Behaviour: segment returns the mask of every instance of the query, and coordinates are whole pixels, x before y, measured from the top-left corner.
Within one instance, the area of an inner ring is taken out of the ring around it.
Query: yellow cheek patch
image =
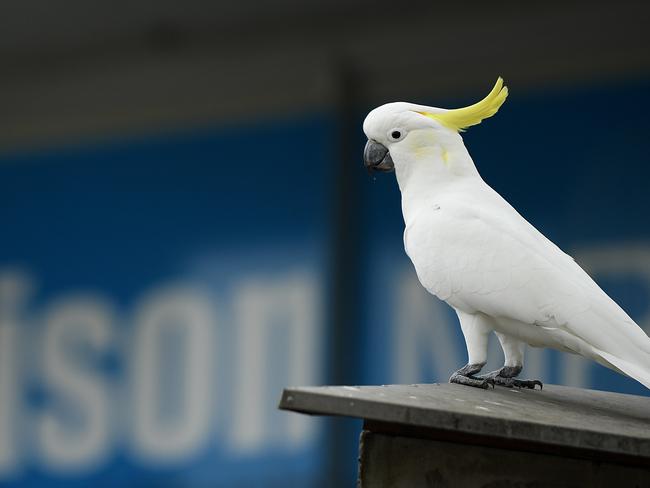
[[[448,165],[449,161],[449,154],[447,150],[445,149],[443,149],[442,154],[442,158],[445,165]]]
[[[410,148],[418,158],[431,154],[433,146],[435,145],[435,139],[431,131],[425,130],[418,130],[411,132],[407,140]]]
[[[446,148],[441,148],[436,144],[435,137],[428,131],[418,131],[411,134],[409,141],[409,146],[412,151],[416,159],[421,159],[430,157],[437,158],[441,157],[445,165],[448,165],[450,159],[450,155]]]
[[[414,149],[414,154],[416,158],[417,159],[421,159],[427,157],[435,156],[437,152],[435,148],[430,146],[422,146]]]

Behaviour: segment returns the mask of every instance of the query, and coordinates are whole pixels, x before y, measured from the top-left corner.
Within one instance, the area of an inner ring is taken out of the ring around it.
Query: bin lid
[[[650,397],[639,396],[545,384],[543,390],[534,390],[498,387],[486,390],[453,384],[438,384],[390,385],[378,386],[334,386],[285,388],[278,408],[309,414],[343,416],[360,418],[377,425],[392,424],[412,436],[422,432],[468,436],[526,442],[638,457],[650,458]]]

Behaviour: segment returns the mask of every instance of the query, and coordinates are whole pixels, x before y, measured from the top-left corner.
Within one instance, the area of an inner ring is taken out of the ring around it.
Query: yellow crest
[[[463,108],[448,110],[439,113],[423,112],[417,112],[421,114],[438,121],[448,128],[458,131],[462,131],[466,128],[480,123],[483,119],[488,118],[495,114],[504,102],[508,94],[508,88],[503,85],[503,79],[499,77],[490,93],[482,100],[472,105]]]

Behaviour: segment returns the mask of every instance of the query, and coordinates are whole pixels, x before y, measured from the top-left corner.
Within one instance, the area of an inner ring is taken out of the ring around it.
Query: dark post
[[[360,128],[357,111],[358,78],[355,71],[345,57],[341,56],[336,62],[337,84],[336,131],[338,150],[334,155],[331,203],[331,234],[329,266],[328,314],[326,322],[328,326],[328,384],[343,384],[357,381],[359,340],[359,309],[357,302],[361,269],[361,234],[359,216],[361,212],[360,179],[365,175],[362,160],[363,147],[357,147],[356,142]],[[328,479],[324,481],[325,486],[341,486],[346,476],[345,450],[340,447],[348,444],[348,436],[354,429],[342,422],[329,422],[327,432]]]

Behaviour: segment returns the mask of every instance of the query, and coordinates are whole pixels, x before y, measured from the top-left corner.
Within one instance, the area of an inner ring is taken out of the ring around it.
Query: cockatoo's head
[[[481,101],[473,105],[459,109],[449,110],[403,102],[394,102],[383,105],[371,111],[363,122],[363,129],[368,139],[364,152],[364,164],[371,171],[389,172],[395,168],[393,158],[403,151],[414,152],[437,142],[459,140],[458,133],[470,126],[478,124],[484,119],[494,115],[507,97],[508,89],[503,84],[503,80],[499,77],[492,91]]]

